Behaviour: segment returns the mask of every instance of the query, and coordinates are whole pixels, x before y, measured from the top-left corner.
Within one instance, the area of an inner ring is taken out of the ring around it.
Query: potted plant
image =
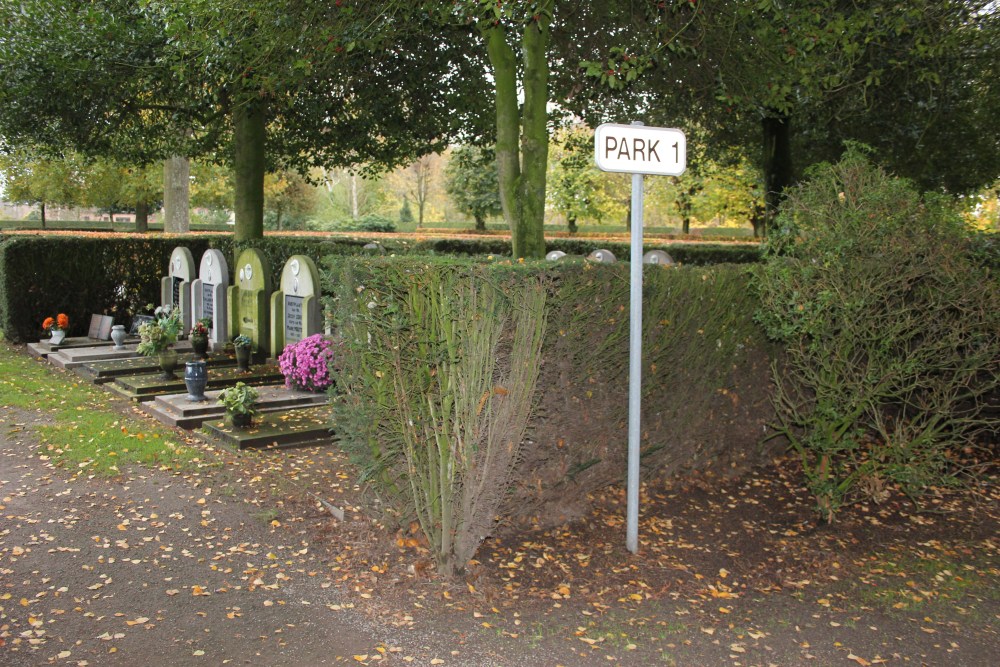
[[[207,353],[209,345],[209,335],[211,324],[211,318],[200,318],[190,330],[189,335],[193,351],[197,359],[203,360],[207,358]]]
[[[236,428],[245,428],[252,425],[253,417],[257,412],[256,405],[259,395],[255,388],[240,381],[234,386],[224,389],[219,396],[218,402],[224,406],[226,419]]]
[[[287,346],[279,357],[279,367],[285,378],[286,387],[307,391],[318,392],[325,391],[334,383],[330,373],[330,368],[337,368],[343,353],[343,341],[323,334],[315,334],[293,344]]]
[[[153,321],[144,323],[139,328],[140,342],[136,349],[138,354],[148,356],[157,356],[165,379],[174,379],[173,372],[177,364],[177,354],[175,350],[171,349],[170,345],[177,341],[181,328],[181,322],[179,312],[170,305],[155,308]]]
[[[63,313],[59,313],[55,318],[51,317],[47,317],[42,323],[43,329],[50,334],[50,344],[57,345],[64,340],[69,326],[69,319],[67,315]]]
[[[240,334],[233,339],[233,344],[237,362],[238,369],[243,372],[248,372],[250,369],[250,362],[252,351],[252,341],[250,337]]]

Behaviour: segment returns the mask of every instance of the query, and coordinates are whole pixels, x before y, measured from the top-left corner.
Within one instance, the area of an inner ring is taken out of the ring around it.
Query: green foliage
[[[480,229],[486,218],[497,216],[502,213],[499,195],[499,185],[495,150],[470,146],[462,146],[452,150],[446,170],[446,190],[459,210],[471,215]]]
[[[816,167],[809,181],[792,193],[766,250],[767,260],[756,275],[762,302],[759,318],[770,336],[787,344],[788,367],[776,375],[776,401],[781,429],[800,456],[823,518],[831,521],[839,505],[861,496],[880,498],[893,484],[911,495],[935,485],[957,484],[966,471],[958,464],[957,451],[975,446],[983,434],[996,431],[997,417],[987,411],[987,399],[1000,385],[1000,284],[968,254],[967,236],[959,214],[943,199],[929,195],[922,198],[910,183],[890,176],[870,163],[862,150],[851,146],[840,163]]]
[[[593,158],[593,130],[583,125],[564,129],[553,137],[550,153],[547,196],[552,206],[567,218],[570,232],[576,232],[577,219],[601,219],[608,216],[604,205],[609,198],[603,185],[610,178],[615,178],[598,170]]]
[[[461,572],[482,541],[493,532],[501,504],[505,501],[533,407],[545,321],[546,286],[540,279],[515,278],[500,267],[447,260],[413,259],[375,260],[347,267],[332,281],[339,286],[340,329],[350,353],[337,380],[337,414],[344,440],[366,455],[373,478],[394,501],[404,518],[416,517],[429,541],[443,573]]]
[[[139,328],[140,342],[135,350],[138,354],[146,356],[154,356],[164,351],[177,340],[182,328],[181,315],[178,309],[167,305],[156,308],[154,321],[141,324]]]
[[[331,256],[324,261],[324,293],[337,295],[329,304],[336,322],[354,336],[345,372],[366,377],[365,394],[339,396],[337,424],[347,444],[390,498],[408,489],[409,479],[384,473],[400,460],[383,452],[384,429],[410,426],[374,416],[397,409],[398,369],[385,370],[396,354],[409,354],[399,368],[415,374],[403,386],[421,376],[410,367],[425,354],[367,345],[368,333],[358,322],[383,328],[387,347],[415,337],[426,345],[444,338],[423,335],[397,311],[412,315],[412,301],[382,296],[421,287],[420,304],[432,299],[427,274],[465,276],[465,282],[445,281],[437,289],[454,289],[460,296],[469,283],[489,292],[498,284],[518,302],[524,290],[538,284],[546,287],[545,316],[549,324],[539,358],[538,409],[527,425],[530,438],[525,442],[501,516],[536,514],[555,521],[578,515],[591,491],[621,480],[625,467],[625,421],[628,375],[629,265],[600,265],[579,261],[513,263],[509,259],[475,262],[442,258],[397,257],[389,260]],[[746,287],[748,271],[739,265],[697,269],[650,266],[645,268],[643,465],[645,472],[669,474],[709,464],[722,456],[737,462],[752,457],[769,415],[770,360],[774,353],[752,319],[758,303]],[[346,377],[338,387],[359,387],[358,377]]]
[[[339,226],[340,229],[350,231],[385,233],[390,233],[395,232],[395,224],[389,219],[384,216],[375,214],[369,214],[356,221],[348,221],[342,222]]]
[[[234,386],[223,389],[218,398],[218,403],[224,406],[227,416],[237,415],[247,415],[252,416],[257,413],[256,406],[259,397],[259,393],[254,387],[239,381]]]
[[[399,214],[399,219],[400,223],[405,224],[414,222],[414,218],[411,206],[407,197],[404,197],[402,205]]]

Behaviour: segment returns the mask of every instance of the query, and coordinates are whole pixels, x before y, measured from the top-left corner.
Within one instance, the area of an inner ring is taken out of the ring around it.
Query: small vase
[[[58,345],[63,342],[66,336],[66,332],[60,329],[56,329],[51,331],[51,335],[50,342],[51,345]]]
[[[233,427],[239,429],[244,429],[252,426],[253,420],[252,415],[240,413],[232,413],[230,417]]]
[[[120,350],[124,349],[124,342],[127,336],[127,334],[124,325],[113,325],[111,332],[111,338],[114,343],[114,350]]]
[[[250,370],[251,349],[247,347],[241,347],[237,346],[235,349],[235,354],[237,362],[238,370],[242,372],[249,372]]]
[[[196,359],[203,360],[207,359],[207,353],[209,345],[209,340],[207,336],[192,335],[191,338],[191,345]]]
[[[176,379],[174,372],[177,366],[177,351],[170,348],[166,348],[158,353],[158,360],[160,368],[163,371],[162,378],[166,380],[171,380]]]
[[[184,380],[188,391],[187,400],[190,402],[199,402],[207,400],[204,392],[207,385],[207,376],[206,363],[203,361],[191,361],[185,363],[185,371]]]

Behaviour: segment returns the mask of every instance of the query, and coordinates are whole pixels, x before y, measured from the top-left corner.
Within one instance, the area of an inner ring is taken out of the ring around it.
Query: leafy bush
[[[333,383],[329,368],[340,361],[340,342],[322,334],[315,334],[293,344],[287,345],[279,357],[279,367],[285,378],[286,386],[306,391],[319,392],[327,390]]]
[[[985,409],[988,396],[997,389],[1000,375],[1000,289],[981,263],[971,259],[961,218],[943,198],[921,195],[907,182],[890,176],[870,163],[862,150],[854,147],[836,165],[818,165],[807,182],[790,194],[766,249],[767,262],[758,269],[756,282],[763,303],[758,317],[770,336],[787,345],[787,367],[776,376],[776,403],[782,431],[800,457],[823,518],[832,520],[838,507],[860,496],[880,500],[894,485],[913,496],[933,485],[958,484],[967,470],[958,464],[957,451],[976,446],[979,436],[997,427],[997,419]]]
[[[383,233],[391,233],[397,231],[393,221],[383,216],[375,214],[369,214],[357,220],[347,220],[337,225],[338,229],[346,231],[372,232]]]
[[[423,262],[374,259],[370,262],[380,268],[379,281],[347,276],[340,298],[348,310],[341,329],[350,353],[338,378],[337,418],[345,444],[361,448],[373,478],[407,520],[415,516],[428,539],[442,572],[452,574],[461,571],[484,539],[493,532],[523,445],[525,430],[534,404],[540,352],[545,328],[545,287],[540,280],[511,280],[495,273],[494,267],[445,261]]]

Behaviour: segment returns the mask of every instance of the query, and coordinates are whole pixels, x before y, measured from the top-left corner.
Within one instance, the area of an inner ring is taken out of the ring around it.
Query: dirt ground
[[[817,526],[795,462],[779,459],[734,481],[707,476],[644,485],[638,556],[624,550],[624,497],[616,488],[594,497],[588,518],[553,530],[506,525],[504,537],[487,542],[464,580],[439,579],[417,534],[378,522],[377,500],[356,485],[351,467],[335,446],[238,454],[196,442],[205,451],[194,470],[132,468],[114,481],[52,466],[31,432],[32,413],[12,410],[0,414],[0,665],[328,665],[759,665],[995,665],[1000,654],[1000,539],[997,532],[999,490],[993,483],[960,494],[941,492],[920,512],[905,498],[892,496],[880,505],[858,505],[844,511],[833,526]],[[109,397],[109,403],[131,413],[134,407]],[[345,510],[344,520],[335,518],[327,506]]]

